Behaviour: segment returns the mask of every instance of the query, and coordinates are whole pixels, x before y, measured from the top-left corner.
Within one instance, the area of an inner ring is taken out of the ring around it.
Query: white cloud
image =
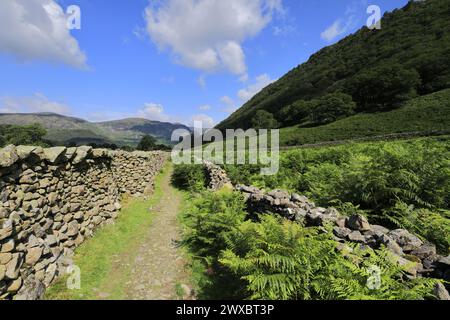
[[[205,72],[211,72],[219,70],[226,70],[234,74],[242,76],[248,71],[245,61],[245,55],[242,44],[245,40],[258,34],[272,19],[274,12],[282,12],[282,0],[274,0],[168,0],[164,2],[158,1],[148,6],[145,13],[147,24],[147,30],[150,37],[158,46],[161,50],[170,49],[178,62],[186,66],[199,69]]]
[[[171,121],[171,116],[170,116],[165,113],[163,105],[154,103],[145,103],[144,108],[138,111],[138,114],[137,112],[138,117],[144,118],[155,121],[167,122]]]
[[[53,0],[0,0],[0,51],[14,56],[20,61],[42,60],[52,62],[63,63],[74,67],[83,69],[87,68],[85,55],[80,49],[77,40],[72,37],[67,26],[67,21],[65,13],[59,4]]]
[[[198,79],[197,82],[202,89],[205,89],[207,85],[206,81],[206,77],[205,75],[201,75]]]
[[[49,112],[61,114],[65,114],[69,113],[70,109],[67,105],[59,102],[51,101],[44,95],[41,93],[36,93],[32,96],[26,97],[0,97],[0,112],[5,113],[28,113]]]
[[[347,30],[347,26],[343,26],[341,19],[337,20],[330,26],[324,31],[321,34],[322,39],[326,40],[327,41],[331,41],[340,35],[346,32]]]
[[[207,111],[211,109],[211,106],[209,105],[203,105],[198,108],[202,111]]]
[[[203,128],[213,128],[215,124],[215,123],[214,119],[209,116],[205,114],[200,114],[192,116],[188,124],[189,126],[194,127],[194,125],[196,122],[200,122],[201,123]]]
[[[230,114],[234,112],[238,109],[238,107],[235,102],[231,97],[227,96],[223,96],[220,100],[225,106],[225,108],[223,108],[223,111]]]
[[[244,102],[244,103],[248,101],[254,96],[258,93],[264,88],[275,81],[275,80],[271,79],[268,74],[263,74],[257,77],[256,76],[256,81],[252,84],[250,85],[246,88],[239,90],[238,95],[242,102]]]
[[[252,98],[263,89],[270,84],[276,81],[270,78],[269,74],[261,74],[255,78],[255,81],[244,88],[238,91],[236,99],[234,99],[228,96],[224,96],[219,99],[224,106],[222,111],[230,114],[236,111],[240,106],[244,104]]]

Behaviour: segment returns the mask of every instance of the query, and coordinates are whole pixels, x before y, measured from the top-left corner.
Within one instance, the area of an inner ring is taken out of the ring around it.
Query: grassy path
[[[177,216],[181,208],[183,199],[180,193],[171,186],[172,165],[168,165],[157,178],[155,184],[155,191],[148,200],[140,199],[135,199],[124,202],[122,212],[114,225],[108,226],[97,232],[95,236],[76,250],[74,262],[81,270],[81,290],[67,290],[66,285],[66,279],[62,279],[47,291],[46,299],[80,299],[87,300],[96,299],[131,300],[135,299],[154,300],[177,299],[182,298],[191,299],[189,283],[190,276],[183,253],[176,244],[181,237],[181,229],[177,220]]]

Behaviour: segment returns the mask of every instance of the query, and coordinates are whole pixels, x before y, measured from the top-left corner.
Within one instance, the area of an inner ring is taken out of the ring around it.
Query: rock
[[[82,147],[78,147],[76,151],[76,155],[72,162],[74,163],[72,164],[78,164],[84,161],[92,151],[92,147],[84,146],[80,146]]]
[[[441,257],[438,261],[439,264],[444,266],[448,268],[450,268],[450,256],[446,256],[448,257]]]
[[[0,264],[0,282],[5,278],[6,272],[6,266],[2,264]]]
[[[36,150],[36,147],[32,146],[17,146],[16,149],[18,155],[21,160],[23,160],[27,159],[34,150]]]
[[[43,252],[43,248],[41,247],[35,247],[28,250],[25,260],[26,264],[32,266],[36,264],[39,260],[41,257]]]
[[[22,284],[22,280],[23,279],[19,278],[15,280],[8,286],[7,291],[8,292],[13,293],[17,292],[20,288]]]
[[[442,300],[449,301],[450,299],[450,295],[443,284],[439,282],[440,283],[437,283],[434,290],[434,294],[438,300]]]
[[[352,231],[347,237],[349,241],[360,243],[364,243],[365,241],[365,237],[358,231]]]
[[[339,227],[335,227],[333,230],[333,234],[337,237],[343,239],[347,238],[347,237],[352,231],[350,229],[346,228]]]
[[[42,300],[44,296],[45,292],[45,286],[41,281],[37,280],[34,276],[29,276],[24,282],[22,286],[15,297],[14,300],[28,300],[33,301],[38,300]]]
[[[12,254],[10,253],[0,253],[0,265],[5,265],[9,262],[10,262],[12,258]]]
[[[396,258],[398,265],[402,267],[407,273],[414,277],[416,277],[418,272],[423,269],[423,267],[421,263],[419,263],[411,261],[399,256],[396,256]]]
[[[5,239],[9,237],[13,234],[13,225],[11,220],[7,220],[4,224],[3,222],[3,226],[0,230],[0,241]]]
[[[370,231],[371,227],[369,223],[365,217],[361,215],[353,215],[347,220],[346,225],[349,229],[357,231]]]
[[[389,233],[390,230],[382,226],[378,225],[372,225],[370,226],[371,230],[372,231],[376,234],[385,234]]]
[[[16,147],[12,145],[10,145],[0,149],[0,168],[5,168],[10,167],[16,162],[19,160],[19,156],[18,156]]]
[[[431,244],[425,244],[420,247],[411,251],[411,255],[413,255],[418,257],[423,260],[431,256],[436,255],[437,251],[436,250],[436,246],[435,246]]]
[[[79,230],[79,224],[75,221],[73,221],[68,224],[67,236],[68,235],[69,237],[76,236],[78,234]]]
[[[12,259],[10,260],[6,266],[6,278],[13,280],[17,279],[19,277],[20,267],[22,266],[23,262],[22,254],[16,253],[12,255]]]
[[[397,230],[390,231],[388,234],[389,238],[390,237],[400,245],[405,252],[411,251],[422,246],[423,242],[418,237],[403,229],[395,229]]]
[[[1,249],[0,252],[3,253],[7,253],[13,251],[13,250],[15,247],[15,243],[14,239],[9,239],[9,240],[1,245]]]
[[[403,255],[403,251],[401,247],[391,238],[388,236],[384,234],[379,238],[380,243],[386,246],[386,248],[395,254],[400,256]]]
[[[66,147],[55,147],[51,148],[46,148],[43,150],[45,158],[49,163],[54,164],[56,163],[64,156],[67,149]]]

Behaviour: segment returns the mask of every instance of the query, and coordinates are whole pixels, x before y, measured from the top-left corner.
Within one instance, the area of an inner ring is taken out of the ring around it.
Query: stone
[[[12,145],[10,145],[0,149],[0,168],[5,168],[10,167],[16,162],[19,160],[19,156],[18,156],[16,147]]]
[[[12,252],[15,247],[15,243],[14,239],[9,239],[9,240],[1,245],[1,249],[0,251],[1,253],[5,253]]]
[[[437,253],[436,246],[431,244],[425,244],[420,247],[411,251],[411,255],[417,256],[418,257],[422,260],[434,255]]]
[[[7,292],[14,293],[18,291],[22,285],[22,280],[23,279],[19,278],[15,280],[8,286],[7,291]]]
[[[399,256],[396,256],[396,260],[399,266],[401,266],[404,270],[407,273],[414,277],[416,277],[418,272],[423,269],[423,267],[421,263],[416,263],[418,262],[411,261]]]
[[[361,215],[353,215],[347,220],[346,225],[349,229],[362,232],[371,230],[371,227],[369,223],[365,217]]]
[[[46,148],[42,151],[44,151],[45,161],[46,159],[49,163],[54,164],[58,162],[64,155],[67,149],[66,147],[55,147],[51,148]]]
[[[335,227],[333,230],[333,234],[337,237],[343,239],[347,238],[347,236],[352,232],[351,230],[347,228]]]
[[[19,277],[20,267],[22,266],[23,262],[22,254],[18,253],[16,253],[12,255],[12,259],[8,263],[6,266],[6,278],[13,280],[17,279]]]
[[[79,231],[79,224],[75,221],[73,221],[68,224],[67,236],[68,235],[70,237],[77,235]]]
[[[74,163],[72,164],[78,164],[84,161],[92,151],[92,147],[84,146],[80,146],[82,147],[78,147],[76,151],[76,155],[72,162]]]
[[[26,255],[25,261],[27,265],[33,266],[34,265],[38,262],[41,257],[43,252],[43,248],[41,247],[36,247],[29,249]]]
[[[0,282],[5,278],[6,272],[6,266],[2,264],[0,264]]]
[[[22,286],[15,297],[14,296],[14,300],[26,300],[31,301],[42,300],[44,296],[45,292],[45,286],[42,282],[42,281],[37,280],[35,276],[29,276],[24,282]]]
[[[349,241],[360,243],[364,243],[365,241],[365,237],[358,231],[352,231],[347,237]]]
[[[13,229],[12,222],[2,226],[4,227],[0,229],[0,241],[5,239],[9,237],[13,234]]]
[[[32,146],[17,146],[16,149],[18,155],[21,160],[25,160],[26,159],[30,156],[32,152],[36,150],[36,147]]]
[[[443,300],[448,301],[450,300],[450,295],[443,284],[439,282],[435,285],[434,292],[435,297],[439,300]]]
[[[423,245],[423,241],[421,240],[416,236],[412,234],[408,231],[403,229],[395,229],[397,230],[390,231],[388,234],[389,238],[390,237],[400,245],[405,252],[411,251],[417,248],[419,248]]]
[[[0,253],[0,265],[6,265],[7,263],[11,261],[12,257],[12,253]]]
[[[378,225],[371,225],[370,228],[371,226],[371,231],[372,231],[377,234],[385,234],[389,233],[390,230],[382,226]]]
[[[383,244],[387,249],[395,254],[400,256],[403,255],[403,251],[401,247],[397,244],[398,243],[384,233],[380,238],[379,240],[381,244]]]

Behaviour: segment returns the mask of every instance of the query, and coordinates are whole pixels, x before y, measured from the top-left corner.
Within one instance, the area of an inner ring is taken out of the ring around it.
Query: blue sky
[[[264,86],[282,76],[322,47],[332,44],[366,24],[368,5],[377,4],[383,12],[404,6],[408,0],[378,0],[374,3],[362,0],[320,1],[292,0],[162,0],[157,1],[139,0],[1,0],[0,6],[0,112],[29,112],[52,111],[96,121],[133,117],[145,117],[150,119],[191,124],[193,120],[203,120],[207,126],[220,122]],[[69,30],[65,26],[64,13],[68,5],[78,5],[81,10],[81,30]]]

